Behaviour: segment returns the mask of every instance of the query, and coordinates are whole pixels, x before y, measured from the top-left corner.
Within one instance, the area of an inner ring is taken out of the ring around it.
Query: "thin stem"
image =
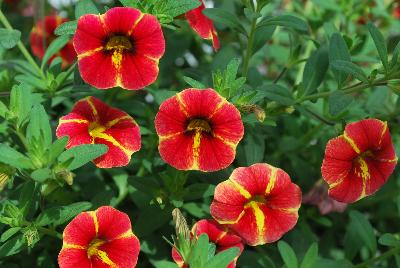
[[[273,82],[275,84],[282,78],[288,69],[287,67],[284,67],[278,76]]]
[[[395,247],[385,252],[379,256],[372,258],[366,261],[361,263],[354,266],[352,267],[357,268],[371,267],[369,266],[379,261],[384,260],[390,257],[399,253],[400,253],[400,247]]]
[[[77,62],[74,62],[69,68],[66,72],[62,79],[59,82],[56,90],[60,89],[63,85],[64,83],[70,76],[74,71],[77,64]]]
[[[59,239],[62,239],[62,234],[54,230],[48,228],[37,226],[36,225],[37,230],[42,233]]]
[[[24,45],[21,41],[18,41],[17,45],[19,49],[23,55],[26,59],[38,73],[41,77],[42,78],[45,80],[46,78],[43,72],[32,57]],[[10,30],[14,30],[14,29],[9,22],[2,11],[0,9],[0,19],[1,23],[5,26],[6,29]]]
[[[305,110],[318,120],[325,124],[332,126],[336,125],[335,124],[335,123],[329,121],[324,118],[313,111],[307,108],[304,108]]]
[[[252,56],[253,52],[254,40],[257,22],[257,19],[253,19],[252,21],[249,38],[248,37],[248,41],[246,53],[244,58],[243,69],[243,76],[247,77],[249,66],[250,60]]]

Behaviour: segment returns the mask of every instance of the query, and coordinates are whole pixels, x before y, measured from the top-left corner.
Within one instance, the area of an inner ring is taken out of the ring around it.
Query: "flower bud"
[[[23,235],[26,242],[29,248],[35,245],[39,240],[39,234],[35,226],[29,226],[23,230]]]

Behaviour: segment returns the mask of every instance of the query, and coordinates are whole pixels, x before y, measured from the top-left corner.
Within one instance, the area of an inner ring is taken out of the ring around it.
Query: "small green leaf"
[[[3,243],[9,239],[13,236],[22,229],[20,228],[22,227],[14,227],[10,228],[4,232],[2,234],[0,240],[1,243]]]
[[[333,68],[337,69],[335,70],[343,71],[343,72],[348,74],[365,83],[369,83],[368,78],[362,69],[357,65],[351,62],[340,60],[335,60],[332,64]]]
[[[140,2],[140,0],[119,0],[123,6],[130,7],[137,7]]]
[[[329,65],[329,61],[328,50],[326,46],[322,46],[314,52],[308,60],[306,64],[304,69],[303,78],[304,94],[307,95],[311,94],[316,91],[323,81],[328,69]]]
[[[92,0],[79,0],[75,7],[75,18],[78,19],[82,16],[88,14],[98,14],[100,13],[96,6],[93,2]]]
[[[21,33],[20,31],[16,30],[12,30],[1,28],[0,29],[0,48],[5,49],[10,49],[16,46],[19,41],[20,41]]]
[[[2,259],[5,257],[13,255],[19,252],[25,247],[25,243],[23,235],[19,235],[9,240],[0,246],[0,259]]]
[[[41,183],[45,182],[48,179],[52,177],[52,172],[51,170],[47,168],[45,168],[36,170],[35,171],[31,173],[32,180],[33,179],[38,182]]]
[[[246,34],[246,31],[237,17],[228,11],[218,8],[209,8],[204,10],[203,9],[203,14],[215,22],[220,23],[231,28],[239,30],[241,33]]]
[[[238,255],[240,251],[241,250],[237,247],[233,247],[226,250],[224,250],[220,252],[209,260],[206,264],[205,267],[210,268],[214,268],[227,267]]]
[[[400,54],[400,41],[399,41],[396,46],[394,50],[393,51],[392,59],[391,64],[391,68],[393,68],[397,65]]]
[[[294,101],[292,92],[287,88],[283,86],[275,84],[267,84],[260,87],[257,92],[258,92],[258,96],[262,96],[265,97],[270,100],[286,106],[294,105]]]
[[[290,15],[278,15],[280,16],[268,17],[266,18],[257,25],[258,29],[259,27],[270,26],[280,26],[287,27],[293,29],[302,33],[308,33],[309,29],[309,27],[306,21],[297,17]]]
[[[71,171],[78,168],[95,159],[99,157],[108,151],[108,146],[101,144],[86,144],[84,145],[80,145],[69,149],[64,152],[58,157],[59,161],[64,163],[68,161],[72,160],[66,168]]]
[[[209,240],[208,235],[204,233],[200,235],[200,236],[197,240],[195,245],[192,248],[187,261],[189,267],[205,267],[203,266],[207,263],[208,257]]]
[[[0,100],[0,117],[6,118],[5,117],[8,112],[8,109],[6,105],[2,102]]]
[[[89,202],[79,202],[64,206],[59,206],[50,208],[43,211],[38,217],[35,222],[36,225],[41,226],[52,225],[57,226],[67,222],[80,213],[86,211],[92,207],[92,204]]]
[[[343,112],[346,108],[350,106],[354,99],[354,97],[348,94],[345,94],[341,91],[340,90],[333,92],[330,96],[328,101],[329,103],[329,111],[331,115],[336,116]]]
[[[64,151],[66,146],[68,142],[68,137],[66,136],[59,139],[58,139],[49,147],[47,155],[47,162],[50,164],[52,164],[55,159]]]
[[[77,26],[77,21],[69,21],[65,22],[56,28],[54,33],[59,36],[66,35],[72,35],[75,33]]]
[[[39,188],[37,183],[36,183],[32,180],[28,180],[30,181],[25,182],[20,193],[19,201],[19,205],[18,206],[21,211],[21,212],[24,217],[29,213],[31,212],[29,208],[34,207],[36,200],[37,202]]]
[[[278,249],[281,256],[287,268],[298,268],[298,261],[295,253],[289,244],[288,244],[284,241],[282,240],[278,242]]]
[[[198,89],[203,89],[207,88],[204,84],[192,78],[185,76],[183,78],[185,82],[191,86],[192,87]]]
[[[41,149],[47,149],[50,145],[52,141],[52,133],[49,119],[47,113],[42,105],[35,105],[32,109],[30,116],[30,120],[27,128],[27,132],[26,136],[28,141],[34,141],[39,142]]]
[[[330,39],[329,46],[329,59],[330,63],[331,63],[337,60],[342,60],[350,62],[351,58],[350,53],[346,44],[341,34],[337,33],[333,33]],[[341,88],[341,85],[345,82],[348,77],[348,73],[335,69],[332,70],[334,74],[338,84],[338,88]]]
[[[354,228],[354,230],[358,236],[365,244],[370,250],[372,254],[375,254],[377,247],[376,239],[375,237],[373,228],[370,223],[365,217],[364,215],[357,211],[351,211],[350,214],[350,219],[351,219],[350,223]]]
[[[27,157],[14,149],[5,144],[0,144],[0,162],[4,163],[16,168],[27,169],[33,169],[33,166],[31,160]]]
[[[311,268],[315,267],[315,262],[317,261],[318,255],[318,245],[317,243],[313,243],[309,248],[306,253],[304,257],[300,266],[300,268]]]
[[[41,69],[43,69],[45,65],[50,59],[53,55],[54,55],[62,48],[67,44],[70,39],[70,36],[66,35],[56,38],[53,42],[52,41],[46,50],[42,60]]]
[[[373,23],[369,22],[367,25],[369,31],[372,37],[383,65],[386,71],[389,67],[388,58],[388,53],[386,43],[384,38],[382,34]]]
[[[379,244],[387,246],[395,247],[399,247],[400,245],[400,239],[395,237],[393,234],[387,233],[381,236],[378,241],[379,243]]]
[[[173,18],[183,14],[200,6],[201,2],[197,0],[178,0],[180,1],[172,0],[156,0],[158,1],[154,1],[154,7],[157,15],[158,14],[167,15]]]

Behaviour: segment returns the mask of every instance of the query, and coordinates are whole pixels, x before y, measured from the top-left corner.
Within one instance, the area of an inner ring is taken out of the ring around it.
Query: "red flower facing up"
[[[159,60],[163,55],[165,51],[165,41],[161,27],[155,16],[148,14],[143,14],[139,10],[128,7],[117,7],[109,9],[104,15],[95,15],[91,14],[85,15],[79,18],[76,32],[73,41],[75,49],[78,54],[79,70],[84,81],[93,86],[100,89],[105,89],[119,86],[125,89],[134,90],[141,89],[153,83],[157,78],[159,70],[158,66]]]
[[[106,144],[108,148],[108,152],[93,161],[98,168],[106,168],[119,167],[128,165],[132,154],[140,149],[141,143],[140,128],[131,116],[120,110],[109,106],[98,99],[93,97],[88,97],[77,102],[73,108],[72,112],[64,117],[60,118],[59,125],[56,131],[57,137],[69,136],[67,147],[68,148],[84,144]]]
[[[131,229],[131,223],[128,215],[109,206],[99,207],[96,211],[79,213],[66,227],[63,233],[63,245],[58,257],[58,263],[61,268],[131,268],[136,266],[140,249],[140,244],[138,239],[133,233]]]
[[[41,59],[42,59],[45,53],[46,49],[54,39],[58,38],[54,33],[55,29],[60,25],[69,20],[56,15],[51,16],[46,16],[43,21],[38,21],[31,31],[30,38],[30,43],[33,54]],[[56,57],[61,57],[63,67],[67,66],[73,63],[77,56],[73,46],[72,41],[70,41],[58,52],[48,61],[50,62]]]
[[[237,108],[212,89],[187,89],[162,103],[155,119],[155,127],[160,140],[159,147],[160,154],[164,161],[176,168],[180,170],[190,170],[213,171],[224,169],[232,163],[235,157],[237,145],[242,138],[244,133],[244,129],[240,114]]]
[[[196,237],[198,237],[204,233],[208,235],[209,241],[215,244],[217,253],[228,249],[234,247],[239,247],[240,251],[236,259],[226,267],[229,268],[234,268],[236,265],[236,261],[242,252],[244,248],[244,246],[240,237],[230,232],[227,228],[220,225],[214,220],[200,220],[193,226],[192,230],[192,234],[196,233]],[[188,267],[184,262],[183,258],[175,248],[172,248],[172,257],[177,264],[181,268],[186,268]]]
[[[277,241],[287,232],[295,226],[298,218],[298,213],[301,203],[301,190],[297,185],[291,182],[289,175],[282,170],[274,167],[268,164],[260,163],[247,167],[241,167],[234,170],[229,179],[217,185],[214,195],[214,199],[210,208],[211,214],[218,223],[225,225],[237,234],[249,245],[254,246]]]
[[[326,147],[325,155],[321,169],[323,178],[329,185],[329,196],[338,201],[348,203],[354,202],[374,193],[386,182],[393,171],[397,163],[397,159],[391,138],[387,123],[376,119],[368,119],[349,124],[345,127],[344,134],[329,141]]]
[[[186,13],[186,18],[192,28],[201,38],[212,41],[214,49],[217,50],[220,48],[220,43],[212,20],[207,17],[202,13],[205,8],[204,2],[202,0],[198,0],[202,3],[201,4],[198,8],[192,10]]]

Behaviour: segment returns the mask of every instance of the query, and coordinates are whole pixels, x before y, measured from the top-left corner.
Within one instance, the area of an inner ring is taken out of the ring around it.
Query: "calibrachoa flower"
[[[203,0],[199,0],[202,4],[197,8],[190,11],[185,14],[187,20],[192,28],[198,35],[204,39],[212,41],[214,49],[217,50],[220,48],[220,43],[212,20],[207,17],[202,13],[205,8],[205,6]]]
[[[235,260],[226,267],[229,268],[234,268],[236,265],[236,260],[240,255],[244,248],[242,241],[240,237],[230,232],[227,228],[220,225],[214,220],[200,220],[193,226],[192,231],[193,237],[195,232],[197,237],[204,233],[208,235],[209,241],[215,244],[217,253],[228,249],[234,247],[238,247],[240,250],[240,252]],[[174,247],[172,250],[172,256],[174,260],[180,268],[186,268],[188,267],[184,262],[183,258]]]
[[[45,53],[46,49],[54,39],[58,38],[54,33],[55,29],[60,25],[69,20],[56,15],[52,16],[46,16],[43,21],[38,21],[31,31],[30,38],[30,43],[33,54],[42,59]],[[67,66],[73,63],[77,56],[73,46],[72,41],[70,41],[59,51],[51,58],[49,62],[50,62],[56,57],[61,57],[63,67]]]
[[[295,226],[298,218],[298,211],[301,204],[301,190],[296,184],[292,183],[288,174],[280,169],[264,163],[260,163],[247,167],[241,167],[234,170],[229,179],[217,185],[214,195],[214,199],[210,208],[211,214],[218,223],[225,225],[237,234],[249,245],[254,246],[277,241],[287,232]]]
[[[133,233],[131,229],[131,223],[128,215],[120,211],[109,206],[103,206],[94,211],[79,213],[66,227],[63,233],[63,245],[58,257],[58,263],[61,268],[118,268],[128,268],[135,267],[137,262],[140,249],[140,244],[138,239]]]
[[[79,70],[84,81],[93,86],[100,89],[105,89],[119,86],[126,89],[133,90],[141,89],[153,83],[157,78],[159,70],[158,66],[159,60],[163,55],[165,51],[165,41],[161,27],[155,16],[148,14],[143,14],[139,10],[128,7],[117,7],[109,9],[104,15],[95,15],[91,14],[85,15],[79,18],[76,32],[73,41],[75,49],[78,54]]]
[[[237,108],[212,89],[187,89],[162,103],[155,119],[155,127],[160,140],[159,147],[160,154],[164,161],[176,168],[180,170],[190,170],[213,171],[224,169],[232,163],[235,157],[237,145],[242,138],[244,133],[244,129],[240,114]]]
[[[350,203],[354,202],[374,193],[386,182],[393,171],[397,163],[397,159],[391,138],[387,123],[376,119],[368,119],[349,124],[345,127],[344,134],[329,141],[326,147],[325,155],[321,169],[323,178],[329,185],[329,195],[336,200],[343,202]]]
[[[70,114],[60,118],[59,125],[56,131],[57,137],[69,136],[67,147],[68,148],[84,144],[106,144],[108,148],[108,152],[93,161],[97,167],[104,168],[108,168],[124,166],[128,165],[132,154],[140,149],[141,143],[140,128],[131,116],[121,110],[111,107],[94,97],[88,97],[77,102],[73,108]]]

